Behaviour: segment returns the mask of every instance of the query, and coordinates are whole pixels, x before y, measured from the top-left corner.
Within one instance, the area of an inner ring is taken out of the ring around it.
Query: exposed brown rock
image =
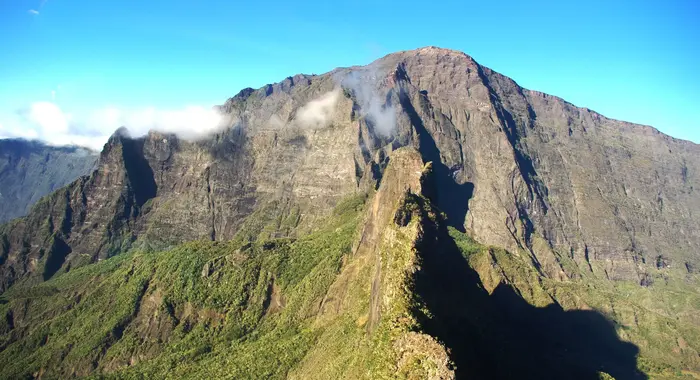
[[[542,273],[559,280],[575,274],[562,268],[561,257],[570,256],[580,269],[605,279],[643,281],[659,254],[690,269],[700,263],[700,202],[694,191],[699,184],[700,146],[661,134],[653,128],[608,119],[588,109],[576,107],[558,98],[521,88],[514,81],[480,65],[464,53],[432,47],[392,54],[364,67],[342,68],[320,76],[299,75],[258,90],[245,89],[219,108],[228,115],[229,125],[224,131],[204,141],[192,142],[153,132],[144,138],[130,139],[118,130],[102,152],[97,170],[88,178],[80,179],[36,205],[29,216],[1,228],[0,292],[21,277],[42,274],[46,279],[58,271],[118,254],[129,248],[163,247],[190,239],[232,239],[249,216],[275,202],[269,220],[285,220],[294,209],[299,215],[284,229],[280,222],[269,231],[274,236],[293,234],[294,228],[312,228],[315,221],[344,196],[375,185],[396,148],[413,145],[420,153],[423,162],[432,162],[436,184],[434,197],[450,224],[471,233],[477,241],[531,254]],[[343,92],[329,110],[325,124],[311,128],[296,121],[298,110],[342,84]],[[384,117],[391,112],[393,129],[389,135],[380,132],[388,126],[368,108],[377,102]],[[357,80],[352,86],[344,79],[350,76]]]

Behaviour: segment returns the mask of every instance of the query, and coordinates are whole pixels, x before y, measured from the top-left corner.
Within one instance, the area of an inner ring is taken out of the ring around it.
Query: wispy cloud
[[[0,138],[14,138],[37,139],[53,145],[78,145],[100,150],[111,134],[119,127],[125,126],[133,137],[145,135],[150,130],[176,134],[183,139],[196,140],[210,135],[223,127],[221,115],[213,109],[200,106],[191,106],[175,109],[158,109],[154,107],[147,107],[135,109],[127,109],[116,107],[107,107],[74,114],[65,111],[53,102],[36,102],[12,115],[7,115],[0,119]]]
[[[298,110],[295,119],[298,124],[305,127],[322,128],[328,125],[332,118],[340,93],[340,89],[338,88],[322,95],[320,97],[309,102],[304,106]]]
[[[49,0],[41,0],[38,7],[35,9],[30,9],[29,8],[28,13],[34,15],[39,15],[42,9],[47,2]]]
[[[371,123],[374,131],[384,136],[391,136],[396,128],[396,113],[395,109],[380,92],[378,87],[381,80],[381,76],[374,67],[370,66],[339,75],[335,79],[343,88],[349,90],[353,93],[355,100],[360,107],[360,111],[363,117]]]

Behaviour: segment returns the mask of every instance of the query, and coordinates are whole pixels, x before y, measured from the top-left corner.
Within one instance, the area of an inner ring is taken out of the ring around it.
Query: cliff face
[[[97,158],[97,153],[82,148],[74,147],[52,147],[38,142],[15,139],[1,139],[0,144],[0,223],[26,215],[31,207],[35,203],[42,197],[72,182],[81,176],[89,174],[94,168]]]
[[[638,347],[619,338],[611,321],[588,306],[599,308],[614,301],[617,312],[630,310],[624,298],[613,300],[607,292],[579,284],[584,289],[542,277],[523,252],[510,253],[502,249],[482,246],[445,224],[446,218],[432,203],[437,183],[433,164],[424,164],[421,155],[411,147],[394,151],[377,190],[343,199],[313,232],[290,238],[247,242],[189,242],[161,252],[132,252],[79,268],[35,285],[22,281],[9,289],[0,300],[0,375],[9,378],[69,378],[87,376],[118,378],[175,378],[404,379],[492,379],[592,378],[646,379],[637,368]],[[683,352],[645,350],[644,355],[658,363],[671,356],[675,368],[697,369],[696,329],[677,330],[676,320],[646,321],[651,312],[636,312],[633,320],[642,324],[624,330],[630,335],[654,325],[664,338],[650,345],[662,349],[672,335],[685,337]],[[631,335],[636,344],[648,343],[643,336]]]
[[[320,76],[299,75],[257,90],[245,89],[218,108],[226,115],[226,127],[210,138],[192,142],[156,132],[134,139],[122,128],[106,144],[95,170],[37,202],[28,215],[0,227],[0,376],[48,378],[99,375],[122,377],[243,378],[610,378],[665,378],[700,373],[700,273],[699,198],[694,194],[699,181],[700,147],[670,138],[648,127],[611,120],[551,96],[522,89],[515,82],[480,65],[462,53],[435,48],[392,54],[364,67],[341,68]]]
[[[651,128],[612,120],[552,96],[521,89],[515,82],[484,67],[463,53],[433,48],[391,54],[367,66],[341,69],[319,76],[299,75],[257,90],[246,89],[220,107],[229,120],[226,129],[207,140],[192,142],[157,133],[133,140],[118,130],[101,154],[97,170],[89,177],[82,178],[37,205],[27,217],[2,227],[2,290],[19,278],[43,273],[46,279],[55,272],[105,258],[132,248],[160,248],[190,240],[206,239],[221,240],[288,236],[314,228],[314,221],[327,214],[340,198],[375,186],[394,150],[405,145],[417,148],[424,162],[433,162],[436,183],[434,200],[451,226],[464,230],[480,242],[528,253],[542,275],[559,280],[591,275],[612,280],[631,280],[647,286],[662,277],[657,262],[690,271],[700,266],[699,198],[694,193],[699,181],[700,149],[697,145],[665,136]]]
[[[590,268],[596,275],[614,280],[638,278],[642,284],[649,284],[649,268],[658,268],[657,262],[668,259],[678,267],[697,262],[700,240],[698,213],[700,206],[695,189],[699,183],[700,146],[664,135],[652,128],[608,119],[587,109],[577,108],[557,98],[540,93],[519,89],[511,80],[485,69],[494,91],[507,111],[505,119],[509,137],[515,149],[520,169],[543,208],[526,207],[525,213],[535,229],[558,253],[571,255],[580,268]]]
[[[651,128],[608,119],[592,111],[575,107],[558,98],[523,89],[510,79],[481,66],[461,53],[429,48],[386,57],[375,64],[398,68],[394,76],[402,94],[401,111],[408,116],[408,123],[399,118],[398,129],[407,134],[413,131],[413,142],[418,144],[425,160],[435,162],[437,174],[443,176],[445,182],[438,189],[438,204],[448,215],[453,226],[464,226],[477,240],[513,250],[523,248],[531,252],[543,271],[551,277],[560,278],[576,275],[563,270],[561,262],[570,256],[580,270],[615,280],[648,280],[647,272],[661,256],[684,266],[684,261],[696,263],[700,240],[697,215],[700,203],[694,193],[698,183],[700,147],[692,143],[673,139]]]

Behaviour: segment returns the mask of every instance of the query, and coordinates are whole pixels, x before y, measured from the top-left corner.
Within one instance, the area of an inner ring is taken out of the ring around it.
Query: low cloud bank
[[[201,139],[221,130],[224,126],[224,117],[214,108],[198,106],[189,106],[177,109],[161,109],[153,107],[133,109],[114,107],[108,107],[76,113],[67,112],[52,100],[33,103],[27,107],[9,115],[0,115],[0,138],[22,138],[42,141],[52,145],[75,145],[100,150],[112,134],[120,127],[125,126],[133,137],[143,136],[151,130],[167,133],[173,133],[184,139],[191,140]],[[372,127],[375,133],[385,136],[391,136],[396,128],[396,111],[394,107],[381,92],[377,72],[371,68],[349,71],[334,79],[338,86],[333,90],[313,99],[297,110],[294,122],[298,126],[312,128],[323,128],[328,126],[334,118],[342,91],[350,91],[359,106],[359,111]],[[276,116],[269,121],[272,126],[282,127],[285,123]]]
[[[215,133],[223,127],[222,116],[215,110],[200,106],[189,106],[179,109],[159,109],[152,107],[136,109],[126,109],[111,107],[89,111],[81,114],[68,113],[53,102],[36,102],[12,115],[0,118],[0,138],[22,138],[43,141],[51,145],[75,145],[87,147],[96,150],[101,150],[104,144],[115,130],[122,126],[127,128],[131,136],[137,137],[147,134],[149,130],[176,134],[183,139],[196,140]]]

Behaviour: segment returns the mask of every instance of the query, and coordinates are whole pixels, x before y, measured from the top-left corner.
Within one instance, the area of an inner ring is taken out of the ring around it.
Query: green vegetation
[[[135,379],[146,378],[272,378],[317,379],[337,378],[408,379],[446,376],[454,365],[443,343],[425,332],[431,322],[450,321],[442,311],[448,310],[460,313],[454,321],[478,324],[479,309],[453,307],[440,310],[440,300],[430,299],[443,292],[417,291],[417,280],[426,259],[447,243],[429,240],[439,234],[440,215],[423,196],[405,193],[397,201],[398,210],[389,204],[375,214],[362,212],[368,197],[361,194],[341,202],[316,231],[293,238],[270,239],[279,228],[290,230],[298,223],[298,210],[293,207],[251,220],[231,242],[193,241],[159,252],[134,251],[55,275],[43,283],[26,281],[16,284],[0,297],[0,378],[91,376],[95,378]],[[688,369],[698,368],[700,332],[691,322],[700,308],[700,294],[689,290],[686,282],[698,281],[693,277],[670,276],[648,288],[586,276],[567,282],[543,277],[527,251],[509,252],[501,248],[484,246],[455,229],[448,228],[449,237],[480,280],[479,289],[488,297],[505,284],[535,310],[544,310],[556,304],[566,311],[595,309],[614,321],[619,339],[634,343],[640,350],[637,367],[654,378],[681,378],[698,375]],[[498,339],[498,327],[483,325],[487,339]],[[459,292],[448,295],[447,306],[451,305]],[[572,260],[567,273],[578,271]],[[600,378],[610,378],[609,374],[599,371]],[[487,297],[476,304],[487,306]]]
[[[325,293],[333,282],[345,257],[349,254],[363,205],[364,196],[344,201],[321,230],[297,240],[281,239],[250,243],[190,242],[159,253],[127,253],[59,275],[36,286],[17,285],[4,294],[0,310],[0,358],[1,378],[20,378],[29,376],[60,377],[95,374],[117,378],[221,378],[281,378],[301,360],[322,331],[312,327],[313,318]]]
[[[679,272],[654,273],[658,279],[651,287],[641,287],[638,283],[608,281],[590,275],[570,281],[559,281],[542,276],[534,267],[528,253],[524,252],[511,253],[500,248],[483,246],[457,230],[450,228],[450,235],[479,276],[485,289],[490,293],[501,283],[507,284],[532,306],[544,307],[555,302],[565,310],[597,310],[613,321],[620,339],[634,343],[640,350],[637,365],[640,370],[655,379],[698,378],[700,374],[689,369],[700,368],[700,330],[697,326],[698,316],[697,311],[700,307],[700,292],[690,290],[698,288],[698,278]],[[571,261],[564,264],[576,265]]]
[[[473,254],[481,252],[485,247],[474,240],[468,235],[459,231],[453,227],[448,227],[448,231],[450,236],[453,240],[464,256],[467,259]]]
[[[294,379],[342,379],[346,378],[395,379],[449,378],[447,373],[449,360],[443,346],[432,337],[423,333],[417,315],[428,313],[422,300],[416,295],[414,274],[420,269],[420,263],[414,247],[421,221],[421,214],[429,213],[424,203],[414,201],[423,198],[410,194],[404,194],[395,215],[411,221],[405,226],[380,221],[378,230],[372,229],[376,236],[365,236],[369,241],[376,239],[376,250],[368,252],[359,251],[340,274],[326,296],[330,301],[319,316],[315,325],[322,326],[322,333],[299,367],[293,371],[290,377]],[[395,211],[391,205],[381,205],[391,210]]]

